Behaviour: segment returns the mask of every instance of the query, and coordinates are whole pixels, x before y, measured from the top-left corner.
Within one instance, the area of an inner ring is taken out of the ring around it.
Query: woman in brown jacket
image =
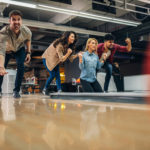
[[[59,63],[64,62],[68,57],[71,62],[72,60],[79,56],[77,54],[72,56],[72,54],[75,49],[75,45],[77,41],[77,36],[75,32],[71,31],[66,31],[61,37],[57,39],[47,48],[42,56],[43,60],[43,63],[46,68],[50,74],[50,76],[47,80],[45,86],[43,90],[43,94],[49,95],[48,94],[48,88],[53,79],[56,77],[56,81],[57,87],[58,92],[61,92],[61,85],[60,76],[59,67]]]

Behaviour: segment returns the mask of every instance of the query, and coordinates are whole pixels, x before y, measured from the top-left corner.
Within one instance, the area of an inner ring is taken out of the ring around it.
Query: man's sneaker
[[[49,92],[45,87],[42,92],[44,95],[49,95]]]
[[[20,98],[21,97],[19,93],[20,92],[14,91],[13,93],[13,97],[16,98]]]
[[[59,93],[60,93],[63,91],[61,90],[56,91]]]
[[[2,93],[0,91],[0,99],[2,97]]]

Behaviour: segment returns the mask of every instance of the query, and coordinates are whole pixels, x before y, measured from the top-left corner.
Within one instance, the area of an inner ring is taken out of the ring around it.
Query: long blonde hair
[[[88,45],[92,40],[93,42],[93,40],[97,43],[95,44],[98,45],[98,41],[94,38],[89,38],[86,43],[85,51],[89,50],[88,49]],[[96,50],[94,51],[97,51],[97,45],[96,47]]]

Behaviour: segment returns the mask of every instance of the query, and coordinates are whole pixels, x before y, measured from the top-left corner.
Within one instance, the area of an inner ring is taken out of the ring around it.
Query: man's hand
[[[100,62],[103,63],[106,61],[107,57],[108,56],[106,52],[103,52],[101,58],[100,57]]]
[[[26,57],[25,62],[28,63],[30,62],[31,58],[30,54],[27,54]]]
[[[124,41],[128,44],[131,44],[131,40],[132,39],[128,38]]]
[[[4,67],[0,67],[0,76],[2,76],[8,73],[8,71],[7,73]]]
[[[127,48],[128,52],[130,52],[132,48],[131,40],[132,39],[128,38],[124,41],[127,43]]]
[[[106,61],[107,57],[107,53],[103,53],[103,60]]]

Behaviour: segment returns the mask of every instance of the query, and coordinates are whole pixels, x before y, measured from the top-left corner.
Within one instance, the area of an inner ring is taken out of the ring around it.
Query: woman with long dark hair
[[[71,62],[79,56],[77,55],[73,55],[73,54],[75,51],[75,45],[77,41],[77,36],[75,32],[71,31],[66,31],[61,37],[57,39],[47,48],[42,56],[43,60],[43,63],[46,68],[50,74],[50,76],[47,80],[45,86],[43,90],[43,94],[49,95],[48,94],[48,88],[53,79],[56,77],[57,91],[60,92],[61,92],[61,85],[60,76],[59,67],[59,63],[63,62],[67,60],[68,57]]]

